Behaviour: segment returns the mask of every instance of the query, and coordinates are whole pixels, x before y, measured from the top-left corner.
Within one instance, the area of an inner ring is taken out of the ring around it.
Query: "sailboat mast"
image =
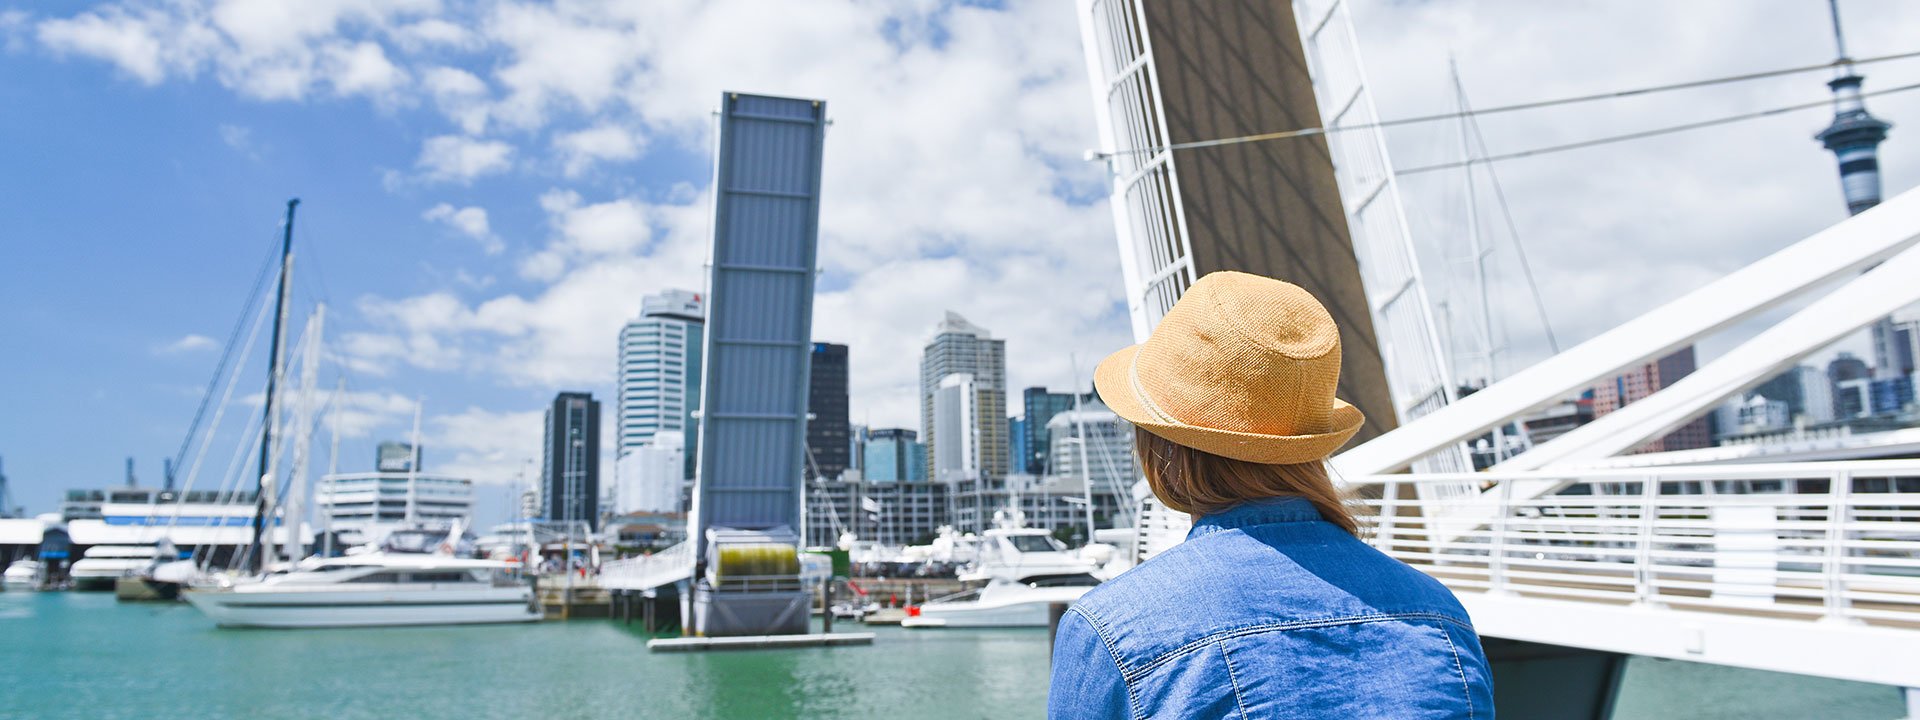
[[[249,569],[258,571],[263,566],[262,545],[267,509],[267,498],[264,485],[269,468],[269,460],[272,451],[274,406],[277,382],[282,369],[280,356],[284,338],[284,322],[290,290],[292,261],[291,246],[295,212],[300,199],[294,198],[288,201],[284,227],[279,279],[269,355],[269,374],[264,401],[261,445],[255,484],[256,506],[252,524],[252,535],[248,556]]]

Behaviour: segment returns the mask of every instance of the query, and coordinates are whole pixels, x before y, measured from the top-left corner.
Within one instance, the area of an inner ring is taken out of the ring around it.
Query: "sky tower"
[[[1837,157],[1843,192],[1850,214],[1857,214],[1878,204],[1881,199],[1881,185],[1877,157],[1877,146],[1884,140],[1891,125],[1868,114],[1861,93],[1863,78],[1856,72],[1845,47],[1836,0],[1829,0],[1830,9],[1838,54],[1836,62],[1837,74],[1828,84],[1834,95],[1835,117],[1831,124],[1815,136]]]

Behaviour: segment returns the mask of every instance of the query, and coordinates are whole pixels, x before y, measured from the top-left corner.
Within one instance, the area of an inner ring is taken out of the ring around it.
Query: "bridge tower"
[[[691,632],[703,636],[782,635],[806,633],[809,600],[799,578],[799,551],[811,336],[825,111],[824,101],[726,93],[722,99],[715,171],[713,237],[710,259],[698,458],[688,542],[692,544]]]

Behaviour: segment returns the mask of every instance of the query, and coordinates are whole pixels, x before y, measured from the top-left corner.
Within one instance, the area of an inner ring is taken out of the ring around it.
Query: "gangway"
[[[654,554],[625,559],[602,562],[600,576],[601,586],[609,589],[644,592],[686,581],[691,577],[694,560],[693,545],[688,542],[682,542]]]

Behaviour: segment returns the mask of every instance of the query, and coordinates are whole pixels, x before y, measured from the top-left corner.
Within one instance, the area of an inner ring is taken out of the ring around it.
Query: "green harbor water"
[[[1043,714],[1047,681],[1047,637],[1043,630],[913,631],[880,627],[871,647],[679,654],[649,654],[643,633],[604,619],[497,626],[335,630],[221,630],[185,604],[119,604],[110,593],[42,593],[0,592],[0,718],[33,718],[963,718],[1037,717]],[[1615,718],[1898,718],[1904,713],[1897,692],[1886,687],[1636,658],[1628,669]]]

